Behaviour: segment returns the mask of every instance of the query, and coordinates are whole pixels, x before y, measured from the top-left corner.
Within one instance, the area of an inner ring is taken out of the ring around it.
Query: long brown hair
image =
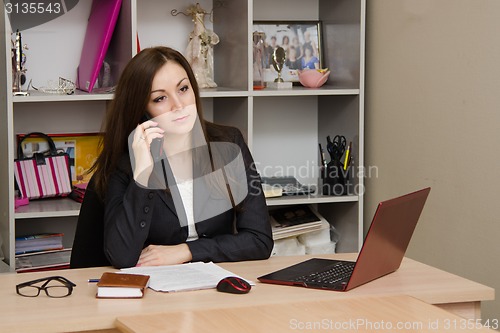
[[[114,96],[108,108],[102,130],[104,134],[100,143],[101,153],[90,170],[94,172],[94,187],[100,197],[104,198],[109,176],[117,167],[119,159],[128,152],[128,136],[136,127],[139,123],[143,122],[151,92],[153,79],[160,68],[169,61],[176,62],[184,68],[187,74],[195,96],[198,115],[204,134],[208,141],[205,121],[203,115],[199,89],[196,79],[189,63],[181,53],[169,47],[159,46],[144,49],[131,59],[123,71],[117,84]]]

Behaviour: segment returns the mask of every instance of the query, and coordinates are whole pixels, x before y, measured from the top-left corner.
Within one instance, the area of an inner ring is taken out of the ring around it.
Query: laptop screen
[[[431,188],[426,188],[418,191],[379,203],[361,250],[358,256],[357,262],[347,287],[349,289],[377,278],[392,272],[399,268],[408,246],[413,233],[422,211]]]

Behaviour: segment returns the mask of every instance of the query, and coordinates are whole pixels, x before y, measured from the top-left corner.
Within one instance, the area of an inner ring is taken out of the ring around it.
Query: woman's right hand
[[[164,131],[158,127],[158,123],[151,120],[147,120],[136,127],[133,137],[132,148],[133,157],[135,162],[133,171],[134,179],[137,183],[147,188],[148,184],[149,178],[153,169],[154,163],[153,157],[150,150],[151,144],[155,139],[162,139]]]

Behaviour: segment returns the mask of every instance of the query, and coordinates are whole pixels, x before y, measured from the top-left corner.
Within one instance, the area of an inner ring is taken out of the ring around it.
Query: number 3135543
[[[5,7],[7,14],[42,14],[46,13],[51,14],[59,14],[61,11],[61,2],[52,2],[46,3],[38,2],[25,2],[27,3],[21,2],[23,3],[5,3]]]

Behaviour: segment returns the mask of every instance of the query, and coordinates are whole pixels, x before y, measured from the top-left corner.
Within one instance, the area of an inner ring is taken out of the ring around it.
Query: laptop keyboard
[[[332,267],[324,271],[317,272],[310,274],[301,276],[295,279],[296,282],[302,282],[308,284],[333,285],[341,281],[350,277],[355,266],[355,262],[339,262]]]

